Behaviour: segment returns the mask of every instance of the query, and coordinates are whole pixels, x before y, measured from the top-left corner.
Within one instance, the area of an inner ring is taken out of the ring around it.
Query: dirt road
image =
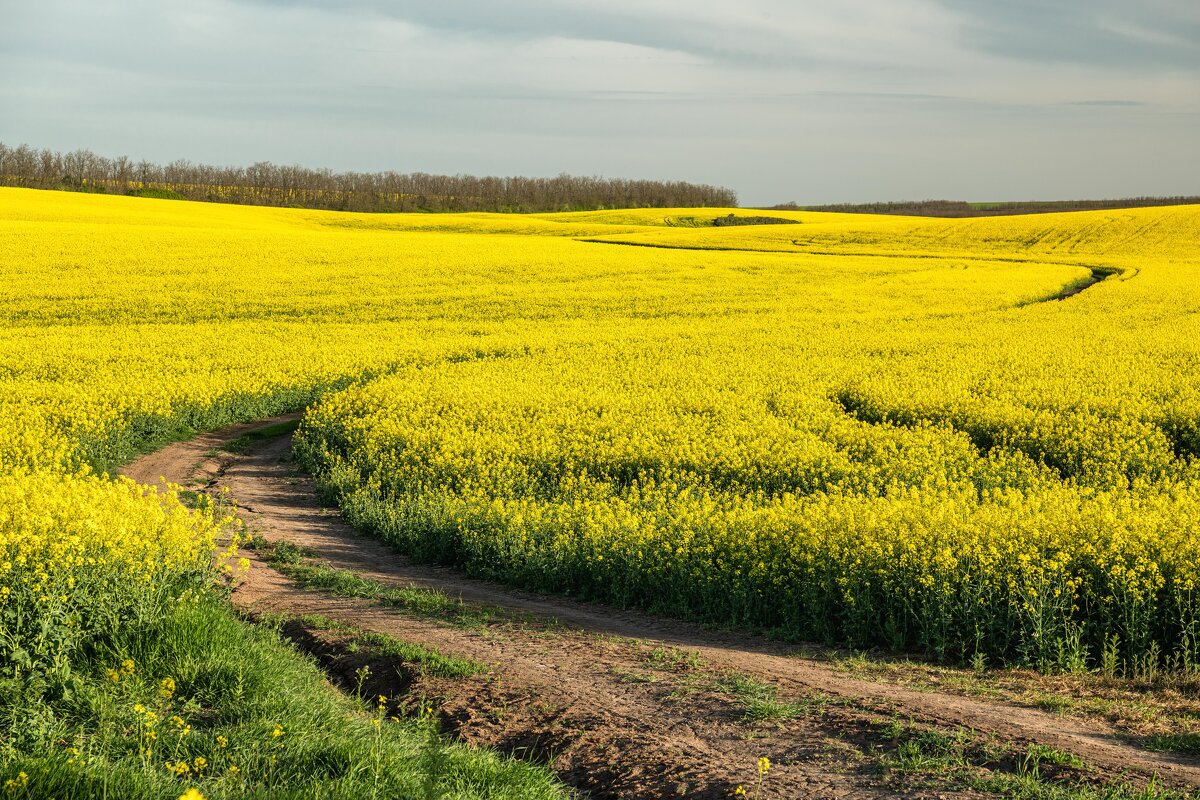
[[[880,731],[901,725],[945,732],[966,731],[1013,754],[1037,743],[1081,758],[1093,780],[1127,777],[1136,784],[1157,773],[1161,785],[1200,789],[1200,761],[1147,752],[1122,741],[1107,726],[1030,708],[850,677],[826,661],[797,655],[796,649],[766,640],[555,597],[536,596],[467,577],[453,570],[414,564],[377,541],[357,533],[333,510],[321,508],[312,480],[292,464],[290,435],[262,439],[237,453],[221,452],[223,444],[287,417],[206,434],[139,459],[123,472],[141,482],[167,481],[219,491],[227,487],[248,527],[269,542],[286,541],[306,549],[310,560],[387,586],[425,586],[495,611],[489,623],[464,625],[410,613],[394,606],[305,589],[255,555],[247,578],[234,594],[235,603],[252,614],[318,615],[362,631],[381,633],[488,665],[486,672],[452,681],[374,662],[371,691],[394,695],[402,691],[436,704],[445,729],[464,740],[546,760],[564,780],[596,797],[731,797],[737,785],[754,785],[759,757],[770,758],[766,797],[950,797],[949,789],[898,786],[879,771]],[[336,680],[351,681],[360,662],[338,644],[338,634],[301,628],[296,639],[319,658]],[[754,706],[754,697],[770,699],[776,706]]]

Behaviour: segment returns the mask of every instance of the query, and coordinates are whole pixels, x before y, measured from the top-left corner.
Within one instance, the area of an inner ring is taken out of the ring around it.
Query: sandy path
[[[843,797],[896,796],[844,749],[888,711],[942,728],[968,728],[1020,746],[1034,742],[1072,753],[1105,773],[1157,774],[1166,785],[1200,788],[1200,762],[1150,753],[1123,743],[1104,725],[1075,721],[1034,709],[850,678],[826,663],[797,655],[775,642],[560,598],[534,595],[466,577],[453,570],[414,564],[375,540],[356,533],[332,510],[321,509],[310,477],[298,474],[290,458],[291,436],[264,440],[242,455],[207,456],[222,443],[287,417],[234,427],[171,446],[138,460],[123,473],[141,482],[206,480],[211,488],[228,487],[248,525],[270,541],[286,540],[313,550],[330,565],[388,584],[428,586],[464,600],[556,621],[564,627],[549,632],[537,626],[471,629],[413,617],[380,605],[303,590],[262,562],[255,562],[233,601],[251,612],[317,613],[364,630],[382,632],[493,666],[487,676],[434,687],[446,725],[465,740],[516,750],[527,746],[554,755],[553,767],[568,781],[601,797],[728,797],[736,785],[753,781],[758,756],[770,756],[773,797]],[[741,708],[685,667],[664,670],[649,654],[660,645],[697,653],[705,675],[729,669],[775,685],[788,700],[831,696],[836,701],[782,725],[754,725],[743,721]],[[940,796],[934,791],[913,791],[905,796]]]

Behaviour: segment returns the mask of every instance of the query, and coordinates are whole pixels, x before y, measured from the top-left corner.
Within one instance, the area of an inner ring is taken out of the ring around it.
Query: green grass
[[[167,189],[148,187],[131,190],[128,195],[137,197],[155,199],[184,200],[187,199],[182,194]]]
[[[487,671],[488,667],[481,663],[455,657],[447,656],[418,644],[411,643],[382,633],[366,632],[358,637],[358,641],[364,643],[382,654],[401,661],[414,664],[429,674],[450,678],[464,678]]]
[[[1074,769],[1085,769],[1086,765],[1082,759],[1072,754],[1058,750],[1047,745],[1031,744],[1028,749],[1025,761],[1025,765],[1034,764],[1046,764],[1070,767]]]
[[[774,722],[779,723],[789,721],[801,715],[806,710],[803,705],[785,702],[773,697],[752,697],[746,699],[744,705],[744,719],[753,722]]]
[[[314,555],[311,551],[288,542],[282,541],[269,545],[256,544],[256,548],[263,553],[272,567],[292,579],[300,588],[318,590],[340,597],[364,599],[399,608],[415,616],[438,619],[464,627],[482,627],[497,620],[496,612],[485,607],[464,604],[440,591],[414,586],[389,585],[366,578],[351,570],[339,570],[320,563],[310,563],[307,559]]]
[[[660,645],[653,648],[647,655],[648,662],[656,668],[670,670],[687,670],[698,669],[701,664],[698,652]]]
[[[117,632],[75,662],[72,689],[34,704],[23,701],[20,687],[4,683],[0,707],[10,723],[0,741],[0,782],[27,780],[6,795],[24,798],[176,798],[193,785],[208,798],[462,798],[560,798],[568,795],[543,768],[450,743],[440,737],[429,720],[390,722],[381,712],[333,690],[313,663],[290,647],[275,630],[239,620],[229,605],[214,593],[190,593],[170,604],[154,622]],[[187,764],[182,777],[168,765]],[[163,691],[166,679],[173,681],[174,692]],[[121,665],[129,659],[134,665],[122,674]],[[114,682],[105,671],[114,669],[120,677]],[[378,640],[382,649],[395,643]]]
[[[467,659],[448,656],[429,648],[382,633],[364,631],[321,615],[305,615],[291,619],[309,630],[334,631],[346,637],[341,647],[352,648],[366,655],[379,655],[386,656],[395,661],[411,665],[426,674],[448,678],[463,678],[488,671],[487,665]],[[285,618],[277,621],[279,625],[286,623],[289,619]]]
[[[881,768],[886,772],[913,773],[934,773],[952,771],[968,765],[969,734],[921,728],[904,724],[895,719],[881,726],[880,733],[882,738],[894,743],[894,750],[880,760]]]
[[[733,696],[739,703],[743,711],[743,720],[749,722],[765,722],[782,723],[796,718],[822,703],[827,702],[828,698],[819,697],[809,702],[792,702],[781,700],[775,687],[758,681],[741,673],[731,672],[724,675],[717,683],[715,687],[717,691]]]
[[[894,718],[876,724],[870,738],[885,745],[885,751],[876,757],[876,764],[893,787],[936,786],[941,789],[962,788],[1019,800],[1196,800],[1200,793],[1165,789],[1153,781],[1147,786],[1138,786],[1094,774],[1079,756],[1039,744],[1031,744],[1024,753],[1013,753],[971,731],[961,730],[950,732],[927,728]]]
[[[1193,756],[1200,756],[1200,733],[1177,733],[1153,736],[1142,741],[1141,745],[1150,751],[1175,753]]]
[[[1009,800],[1195,800],[1197,793],[1165,789],[1154,783],[1141,788],[1125,784],[1093,785],[1082,782],[1062,782],[1048,780],[1035,773],[1013,773],[993,772],[983,778],[969,780],[964,783],[969,788],[998,795]]]
[[[260,442],[295,432],[299,428],[300,419],[277,423],[263,428],[250,431],[245,434],[222,445],[220,449],[229,452],[239,454],[244,453]]]

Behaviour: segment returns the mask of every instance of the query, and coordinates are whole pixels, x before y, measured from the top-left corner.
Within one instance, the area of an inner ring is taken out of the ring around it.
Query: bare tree
[[[12,149],[0,143],[0,185],[174,196],[196,200],[248,204],[378,212],[409,211],[460,211],[539,212],[641,207],[731,207],[737,204],[736,195],[728,189],[684,182],[613,179],[562,174],[551,178],[485,176],[342,172],[260,162],[244,167],[200,165],[181,159],[162,166],[143,160],[135,164],[125,155],[111,160],[82,149],[64,155],[48,150],[36,151],[24,145]]]

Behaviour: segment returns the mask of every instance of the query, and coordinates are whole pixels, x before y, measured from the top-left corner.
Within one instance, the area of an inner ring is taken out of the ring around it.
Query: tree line
[[[800,210],[825,212],[879,214],[957,218],[1131,208],[1194,204],[1200,204],[1200,196],[1176,196],[1172,197],[1140,197],[1119,199],[1048,201],[1023,201],[972,203],[963,201],[935,200],[801,206],[793,202],[772,206],[769,210]]]
[[[84,149],[64,153],[21,145],[13,148],[0,142],[0,185],[144,196],[240,204],[367,212],[472,211],[503,212],[548,212],[650,207],[737,207],[737,193],[721,187],[677,181],[635,180],[566,175],[548,178],[441,175],[418,173],[336,171],[260,162],[247,167],[215,166],[177,160],[165,165],[125,157],[107,158]]]

